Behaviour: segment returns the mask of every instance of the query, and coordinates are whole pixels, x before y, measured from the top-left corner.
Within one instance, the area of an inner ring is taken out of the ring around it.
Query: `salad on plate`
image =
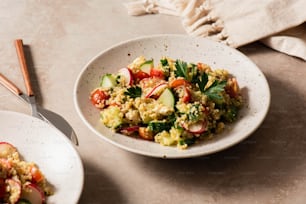
[[[46,203],[46,197],[53,194],[53,190],[51,185],[47,181],[45,177],[39,168],[35,163],[22,160],[21,156],[18,151],[16,147],[9,143],[0,141],[0,203],[17,204],[41,204]]]
[[[156,62],[154,59],[147,59],[143,56],[139,56],[128,65],[120,69],[115,73],[107,73],[102,76],[100,83],[90,94],[90,99],[92,103],[100,112],[100,119],[103,124],[114,131],[129,136],[152,141],[167,146],[176,146],[181,149],[185,149],[191,145],[211,138],[225,130],[227,124],[233,122],[237,119],[239,110],[243,106],[243,101],[240,89],[236,78],[224,69],[217,69],[213,70],[209,65],[201,62],[194,63],[184,61],[180,59],[175,60],[168,57],[163,57]]]

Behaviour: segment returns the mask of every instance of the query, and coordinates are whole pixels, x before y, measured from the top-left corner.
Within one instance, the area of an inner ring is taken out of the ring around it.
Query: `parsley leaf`
[[[168,61],[166,58],[160,60],[162,66],[169,66]]]
[[[128,90],[124,92],[124,94],[130,96],[132,98],[140,97],[142,93],[142,89],[140,87],[136,86],[137,87],[131,87],[127,89]]]
[[[198,85],[201,92],[203,93],[206,91],[204,90],[206,85],[208,81],[208,75],[204,72],[197,80],[196,82]]]
[[[218,103],[222,103],[224,99],[222,95],[222,91],[223,92],[227,82],[225,81],[221,81],[221,82],[216,80],[208,89],[204,91],[205,96],[206,95],[212,100]]]
[[[178,77],[184,77],[186,79],[188,78],[187,69],[188,68],[187,63],[181,60],[176,60],[175,65],[176,69],[175,72],[175,76]]]
[[[167,58],[164,58],[160,60],[161,67],[163,71],[165,77],[169,77],[170,73],[170,68]]]
[[[192,138],[188,138],[180,140],[179,143],[180,145],[184,145],[187,144],[188,146],[194,144],[196,140],[194,137]]]
[[[153,131],[154,132],[161,132],[165,130],[168,131],[170,130],[173,124],[170,122],[154,121],[150,122],[149,122],[148,126],[149,130]]]

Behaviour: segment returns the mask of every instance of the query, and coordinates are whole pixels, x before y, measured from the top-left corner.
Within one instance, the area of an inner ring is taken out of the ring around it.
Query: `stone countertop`
[[[226,150],[212,155],[190,159],[166,160],[137,155],[120,149],[100,139],[86,127],[76,113],[73,102],[73,91],[75,80],[85,64],[99,52],[122,41],[145,35],[165,33],[185,34],[179,18],[165,15],[151,15],[139,17],[129,17],[121,0],[110,1],[104,0],[47,1],[33,0],[28,1],[4,0],[0,2],[0,72],[8,77],[24,90],[24,86],[13,41],[21,37],[26,47],[26,55],[29,60],[30,72],[39,104],[45,108],[59,114],[68,121],[77,134],[80,144],[77,148],[83,161],[85,172],[85,181],[84,188],[79,204],[120,203],[140,204],[179,203],[209,203],[213,204],[262,203],[292,204],[293,203],[306,203],[306,135],[305,131],[306,121],[306,63],[301,60],[276,52],[257,42],[238,49],[258,65],[267,78],[270,86],[272,98],[270,110],[265,120],[258,130],[247,139],[237,145]],[[31,109],[0,85],[0,109],[14,111],[29,114]]]

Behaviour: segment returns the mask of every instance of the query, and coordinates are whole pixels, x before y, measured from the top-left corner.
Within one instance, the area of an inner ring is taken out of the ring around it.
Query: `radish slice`
[[[21,193],[21,184],[20,182],[13,179],[6,179],[6,182],[9,187],[9,191],[10,197],[9,199],[11,203],[15,203],[19,200]]]
[[[132,73],[130,69],[125,67],[126,68],[121,68],[118,72],[119,75],[124,77],[125,81],[125,84],[128,85],[132,85],[133,83],[133,78]]]
[[[11,168],[12,166],[9,160],[4,158],[0,158],[0,162],[1,166],[7,170]]]
[[[153,88],[152,89],[145,97],[148,98],[154,96],[159,96],[166,87],[168,86],[167,83],[162,83],[158,85]]]
[[[136,132],[138,132],[139,128],[139,126],[133,126],[129,127],[125,127],[120,130],[120,132],[126,135],[130,135]]]
[[[29,184],[25,186],[25,190],[22,191],[21,198],[27,200],[32,204],[41,204],[45,202],[45,197],[44,193],[40,188],[40,187],[32,183]]]
[[[195,134],[200,134],[206,131],[207,123],[204,121],[199,121],[199,122],[192,124],[187,127],[187,126],[183,124],[183,127],[189,132]]]
[[[7,158],[16,152],[17,152],[17,150],[14,146],[9,143],[5,142],[0,142],[0,158]]]

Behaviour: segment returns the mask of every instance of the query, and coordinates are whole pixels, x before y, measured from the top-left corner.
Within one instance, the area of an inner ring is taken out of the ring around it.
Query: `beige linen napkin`
[[[152,13],[157,13],[180,16],[182,20],[182,24],[188,34],[195,36],[203,36],[214,40],[223,42],[232,47],[238,47],[255,41],[260,40],[268,46],[274,49],[306,60],[306,38],[305,33],[306,11],[306,0],[213,0],[138,0],[126,3],[128,14],[137,16]]]

